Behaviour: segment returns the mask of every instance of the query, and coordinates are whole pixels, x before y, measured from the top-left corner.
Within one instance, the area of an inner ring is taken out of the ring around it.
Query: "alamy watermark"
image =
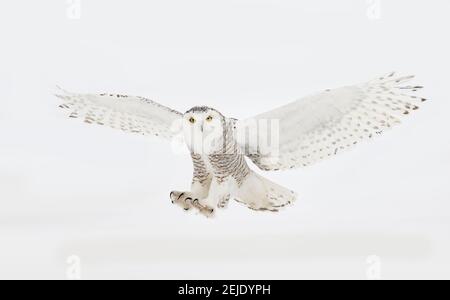
[[[81,19],[82,9],[81,0],[66,0],[66,17],[71,20],[77,20]]]
[[[197,126],[192,126],[183,119],[179,119],[172,124],[171,129],[173,136],[171,145],[173,153],[178,154],[184,153],[189,149],[191,153],[200,154],[244,154],[248,156],[257,155],[263,160],[269,163],[276,163],[279,158],[280,148],[280,119],[251,119],[243,121],[238,121],[232,126],[223,123],[221,127],[209,127],[201,125]],[[233,148],[234,141],[236,145]]]
[[[70,280],[81,280],[82,273],[81,272],[81,259],[79,256],[73,255],[68,257],[66,262],[67,264],[66,274],[66,278]]]
[[[382,5],[381,1],[383,0],[366,0],[367,6],[367,11],[366,11],[368,19],[371,20],[378,20],[382,18]]]
[[[367,265],[366,274],[367,279],[372,280],[381,280],[382,272],[381,267],[381,259],[380,257],[375,255],[370,255],[372,256],[367,257],[366,262]]]

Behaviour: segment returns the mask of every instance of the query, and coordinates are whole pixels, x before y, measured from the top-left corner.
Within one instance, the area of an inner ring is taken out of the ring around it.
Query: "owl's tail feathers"
[[[296,193],[273,182],[252,171],[243,183],[237,192],[236,197],[236,201],[244,204],[251,209],[259,211],[269,211],[276,212],[285,207],[293,203],[297,197]]]

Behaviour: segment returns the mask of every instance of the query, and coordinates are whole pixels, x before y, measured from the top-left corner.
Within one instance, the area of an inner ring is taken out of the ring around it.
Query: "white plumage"
[[[69,117],[80,118],[87,123],[103,125],[130,132],[170,139],[177,134],[182,134],[191,153],[194,165],[194,177],[191,191],[171,193],[171,201],[187,210],[194,208],[209,216],[213,213],[216,207],[226,207],[230,198],[243,203],[253,210],[275,211],[295,201],[296,197],[294,192],[270,181],[252,171],[246,163],[245,156],[249,158],[262,170],[282,170],[308,166],[349,149],[361,142],[370,139],[399,124],[403,118],[416,110],[426,99],[410,94],[422,88],[421,86],[404,86],[413,76],[400,77],[392,73],[365,83],[325,91],[299,100],[273,110],[242,121],[224,117],[220,112],[208,107],[194,107],[183,114],[146,98],[111,94],[74,94],[63,91],[57,96],[64,101],[59,107],[69,111]],[[261,124],[271,120],[277,120],[276,148],[267,148],[268,142],[274,142],[272,132],[268,135],[267,126],[258,125],[254,132],[249,124]]]
[[[116,94],[102,94],[98,95],[92,94],[75,94],[59,89],[63,93],[56,95],[65,102],[59,107],[70,111],[69,117],[74,118],[80,118],[90,124],[94,124],[103,125],[129,132],[157,136],[168,139],[172,138],[175,133],[172,129],[174,122],[182,117],[182,114],[146,98],[133,96],[128,96]]]
[[[361,84],[326,91],[312,96],[306,97],[287,105],[254,117],[257,120],[267,120],[276,119],[280,121],[279,150],[279,156],[277,161],[271,164],[263,163],[264,156],[256,155],[251,156],[254,163],[264,170],[280,170],[299,167],[305,167],[334,155],[338,154],[399,124],[402,118],[419,108],[420,103],[426,99],[411,95],[404,94],[405,91],[416,91],[423,87],[417,86],[411,86],[401,87],[402,84],[414,78],[414,76],[396,77],[394,72],[386,76]],[[242,145],[244,150],[249,145]],[[259,137],[266,137],[262,133]],[[242,122],[243,126],[248,122]],[[257,150],[253,149],[257,155]]]

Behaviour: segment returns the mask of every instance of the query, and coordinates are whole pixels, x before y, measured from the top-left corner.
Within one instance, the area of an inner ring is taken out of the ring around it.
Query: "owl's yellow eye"
[[[210,122],[211,120],[212,122],[213,117],[212,116],[208,116],[206,119],[206,121]]]
[[[193,122],[194,124],[196,120],[195,119],[195,118],[191,117],[189,120],[189,122],[193,124]]]

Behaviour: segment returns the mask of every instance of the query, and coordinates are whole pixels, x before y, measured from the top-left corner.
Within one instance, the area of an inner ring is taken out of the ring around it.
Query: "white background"
[[[258,0],[129,1],[82,0],[80,19],[64,1],[6,0],[0,7],[0,278],[67,278],[67,258],[73,254],[81,258],[81,278],[211,279],[394,278],[450,278],[450,159],[448,71],[450,67],[448,37],[450,2],[445,0],[416,1],[406,0],[382,1],[378,15],[376,1],[340,0],[306,0],[302,1]],[[199,103],[215,107],[229,117],[248,117],[323,89],[361,82],[394,70],[418,75],[417,83],[427,86],[424,95],[431,99],[399,128],[352,151],[310,168],[266,175],[277,182],[297,191],[300,196],[296,205],[278,214],[255,213],[236,203],[213,220],[186,213],[171,204],[168,197],[171,190],[189,188],[192,169],[189,157],[173,155],[167,143],[77,122],[62,115],[52,94],[57,84],[75,92],[114,92],[146,96],[182,112]]]

